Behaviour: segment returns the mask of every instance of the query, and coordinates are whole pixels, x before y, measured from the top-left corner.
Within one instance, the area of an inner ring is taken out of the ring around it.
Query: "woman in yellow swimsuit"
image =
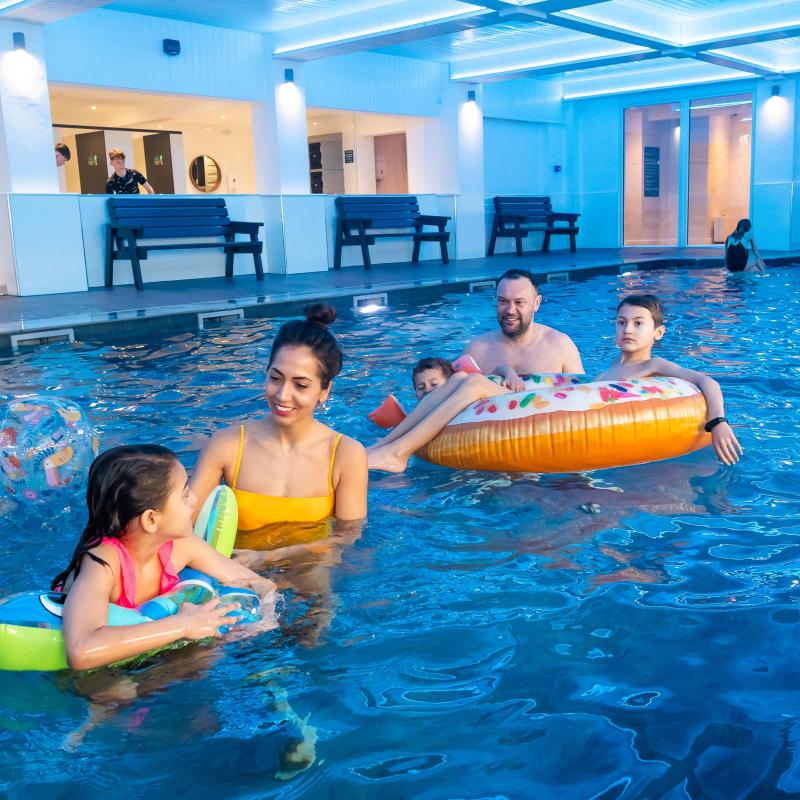
[[[272,346],[266,377],[265,393],[270,414],[215,433],[201,453],[191,484],[200,505],[221,479],[234,490],[238,503],[239,519],[236,547],[252,550],[273,550],[324,538],[329,530],[327,523],[333,516],[338,522],[361,519],[366,516],[367,462],[365,450],[359,443],[336,432],[315,419],[315,409],[328,398],[335,377],[341,369],[342,353],[328,326],[337,316],[329,304],[316,304],[305,308],[306,320],[292,320],[281,327]]]

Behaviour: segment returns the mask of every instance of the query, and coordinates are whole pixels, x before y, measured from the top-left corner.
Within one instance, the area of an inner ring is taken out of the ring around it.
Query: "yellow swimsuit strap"
[[[243,451],[245,426],[242,424],[240,427],[240,433],[238,450],[235,469],[231,488],[236,489],[241,463]],[[332,477],[335,458],[338,446],[344,434],[339,434],[336,439],[332,448],[328,474],[329,495],[334,495],[334,489],[332,481]]]
[[[336,439],[332,448],[331,456],[330,460],[328,478],[329,491],[330,495],[334,495],[334,488],[332,482],[332,477],[335,458],[338,446],[342,438],[343,434],[339,434]]]
[[[240,469],[243,450],[245,425],[241,423],[240,428],[240,433],[238,450],[234,475],[231,487],[235,490]]]

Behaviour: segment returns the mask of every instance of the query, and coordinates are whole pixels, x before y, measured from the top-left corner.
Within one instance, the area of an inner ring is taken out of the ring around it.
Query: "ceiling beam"
[[[491,26],[517,20],[530,22],[532,18],[545,21],[549,13],[597,4],[607,0],[545,0],[535,5],[521,6],[506,0],[470,0],[470,5],[481,6],[480,10],[465,11],[437,21],[397,26],[385,31],[350,37],[344,35],[331,41],[284,49],[279,46],[274,53],[282,58],[304,61],[311,60],[441,36],[468,30]],[[288,29],[294,40],[307,38],[311,43],[319,35],[319,25]],[[301,31],[305,27],[309,30],[306,38]],[[359,12],[358,19],[363,21],[363,14]]]
[[[547,14],[547,20],[549,24],[604,38],[653,49],[674,48],[677,44],[653,35],[633,32],[625,29],[563,13]]]
[[[455,77],[454,81],[489,83],[521,78],[534,78],[571,71],[595,68],[648,60],[661,57],[660,51],[639,51],[638,52],[607,56],[601,56],[576,60],[564,61],[519,69],[507,70],[473,76]]]
[[[777,28],[708,40],[692,42],[686,46],[698,51],[702,51],[754,44],[800,36],[800,25],[787,28]]]
[[[694,59],[719,66],[735,70],[750,72],[756,75],[765,76],[776,75],[778,71],[763,66],[740,58],[736,58],[713,53],[700,51],[694,54]]]

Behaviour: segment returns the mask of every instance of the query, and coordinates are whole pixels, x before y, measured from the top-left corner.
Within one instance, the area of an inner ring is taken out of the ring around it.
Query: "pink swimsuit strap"
[[[113,546],[118,551],[120,562],[120,574],[121,590],[117,605],[127,608],[137,609],[136,598],[136,576],[133,558],[120,539],[111,537],[104,537],[101,543]],[[159,590],[159,594],[166,594],[180,581],[171,560],[173,541],[167,541],[159,548],[158,555],[162,569]]]

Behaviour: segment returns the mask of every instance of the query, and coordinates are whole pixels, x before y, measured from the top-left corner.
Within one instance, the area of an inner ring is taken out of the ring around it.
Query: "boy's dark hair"
[[[285,346],[305,346],[310,349],[319,363],[322,388],[326,388],[341,370],[343,357],[341,349],[328,326],[336,320],[336,310],[328,303],[317,303],[304,307],[305,320],[292,320],[281,326],[275,339],[271,350],[268,367],[271,365],[279,350]]]
[[[100,454],[89,469],[86,499],[89,514],[87,523],[66,569],[53,578],[51,589],[60,589],[71,575],[78,575],[83,557],[88,554],[94,561],[106,565],[105,561],[89,551],[100,544],[104,537],[121,538],[130,522],[149,509],[161,510],[171,491],[170,474],[177,461],[176,453],[159,445],[146,444],[114,447]]]
[[[658,327],[664,324],[664,310],[662,302],[657,296],[650,294],[634,294],[624,297],[619,303],[616,310],[617,314],[623,306],[634,306],[644,308],[650,312],[656,327]]]
[[[429,357],[420,359],[413,368],[412,373],[412,382],[414,382],[418,374],[427,370],[434,369],[439,369],[447,379],[453,375],[455,371],[451,362],[445,359],[437,357]]]
[[[529,281],[533,287],[535,292],[539,294],[539,288],[532,273],[528,270],[516,268],[512,268],[503,273],[497,281],[497,285],[504,280],[510,280],[525,279]]]
[[[66,144],[62,143],[57,143],[55,146],[55,151],[57,152],[68,162],[71,158],[71,152],[69,148]]]

